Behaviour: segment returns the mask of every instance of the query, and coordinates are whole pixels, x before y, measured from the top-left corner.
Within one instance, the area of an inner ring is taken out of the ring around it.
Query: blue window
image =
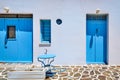
[[[40,25],[41,29],[40,27],[41,37],[41,42],[44,43],[51,43],[51,20],[40,20]]]

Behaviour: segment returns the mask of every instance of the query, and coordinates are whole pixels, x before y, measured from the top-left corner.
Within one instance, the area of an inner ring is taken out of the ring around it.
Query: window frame
[[[16,26],[14,25],[8,25],[7,27],[6,36],[7,40],[16,40]],[[14,37],[9,37],[10,32],[9,34],[10,27],[14,27]]]
[[[39,46],[50,46],[51,45],[51,19],[41,19],[39,20],[40,26],[40,42]],[[50,23],[48,24],[50,28],[49,31],[50,29],[50,35],[49,33],[50,37],[50,41],[49,39],[48,41],[43,39],[43,34],[41,30],[42,26],[42,23],[40,22],[48,20],[50,21]]]

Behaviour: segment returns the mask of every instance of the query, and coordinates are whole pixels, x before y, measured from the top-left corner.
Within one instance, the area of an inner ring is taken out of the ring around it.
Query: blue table
[[[38,57],[38,61],[42,63],[44,67],[49,67],[54,60],[54,58],[57,56],[54,54],[43,54]],[[47,61],[47,62],[46,63],[46,61]]]
[[[56,57],[56,55],[54,54],[43,54],[38,57],[41,59],[48,59]]]
[[[54,54],[43,54],[38,57],[38,61],[42,63],[44,68],[47,67],[51,67],[51,63],[55,60],[53,59],[57,56]],[[50,69],[46,71],[46,75],[47,77],[51,77],[56,73],[51,72],[51,68],[48,68]]]

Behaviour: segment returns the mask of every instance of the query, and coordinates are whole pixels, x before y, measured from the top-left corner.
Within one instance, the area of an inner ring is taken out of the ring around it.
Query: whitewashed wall
[[[7,7],[6,6],[10,8],[10,13],[33,13],[33,58],[35,64],[39,64],[37,60],[37,57],[44,52],[46,48],[48,49],[48,53],[52,53],[57,55],[56,56],[54,64],[59,65],[73,65],[86,64],[86,14],[89,13],[95,13],[95,11],[98,7],[99,8],[101,9],[101,13],[109,13],[109,48],[108,46],[109,54],[109,58],[108,63],[111,64],[120,64],[120,36],[119,38],[120,30],[120,19],[119,21],[120,15],[120,0],[0,0],[0,13],[4,13],[3,8],[3,7]],[[51,19],[52,32],[52,42],[50,47],[39,47],[40,41],[40,25],[39,20],[42,19]],[[63,23],[61,25],[57,25],[55,20],[59,18],[62,19]]]

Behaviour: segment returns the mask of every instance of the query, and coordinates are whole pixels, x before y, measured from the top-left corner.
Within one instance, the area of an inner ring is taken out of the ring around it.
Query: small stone
[[[83,71],[85,69],[83,68],[79,68],[80,71]]]
[[[74,73],[74,77],[80,77],[82,75],[80,73],[76,73],[75,75]]]
[[[68,68],[67,67],[66,72],[72,72],[72,68]]]
[[[88,71],[84,71],[83,74],[87,75],[89,72]]]
[[[62,77],[68,76],[68,73],[64,72],[63,72],[59,74],[61,78]]]
[[[83,79],[79,79],[82,80],[93,80],[90,78],[81,78]]]
[[[110,66],[111,68],[115,68],[117,66]]]
[[[90,71],[92,69],[88,68],[87,67],[86,71]]]
[[[58,80],[62,80],[61,76],[60,78],[59,76]]]
[[[82,73],[84,71],[80,70],[79,69],[79,73]]]
[[[120,65],[118,65],[117,68],[120,68]]]
[[[89,68],[87,66],[83,66],[83,68]]]
[[[107,80],[112,80],[112,78],[108,77],[107,76]]]
[[[90,75],[94,75],[94,72],[92,71],[91,70]]]
[[[69,80],[67,78],[63,78],[63,80]]]
[[[115,65],[118,67],[120,67],[120,65]]]
[[[72,72],[70,72],[70,76],[73,76],[74,73]]]
[[[78,68],[74,68],[73,71],[73,72],[77,72],[78,70]]]
[[[91,78],[97,78],[97,75],[92,75]]]
[[[88,75],[82,75],[82,78],[88,78],[90,76]]]
[[[119,76],[115,76],[116,79],[119,79]]]
[[[104,72],[106,70],[100,69],[97,71]]]
[[[97,77],[99,78],[98,79],[102,80],[106,80],[106,77],[101,75]]]
[[[100,72],[96,70],[95,69],[95,74],[100,74]]]
[[[113,71],[113,75],[116,76],[119,74],[115,72],[114,73]]]
[[[87,65],[89,66],[87,67],[91,69],[93,67],[91,65]]]
[[[110,71],[106,71],[102,73],[104,74],[102,75],[109,76],[110,76],[111,72]]]
[[[95,70],[97,70],[101,67],[98,65],[97,65],[93,66],[94,71]]]
[[[119,72],[119,69],[114,69],[113,73],[114,72]]]
[[[102,69],[107,69],[107,67],[102,67]]]

